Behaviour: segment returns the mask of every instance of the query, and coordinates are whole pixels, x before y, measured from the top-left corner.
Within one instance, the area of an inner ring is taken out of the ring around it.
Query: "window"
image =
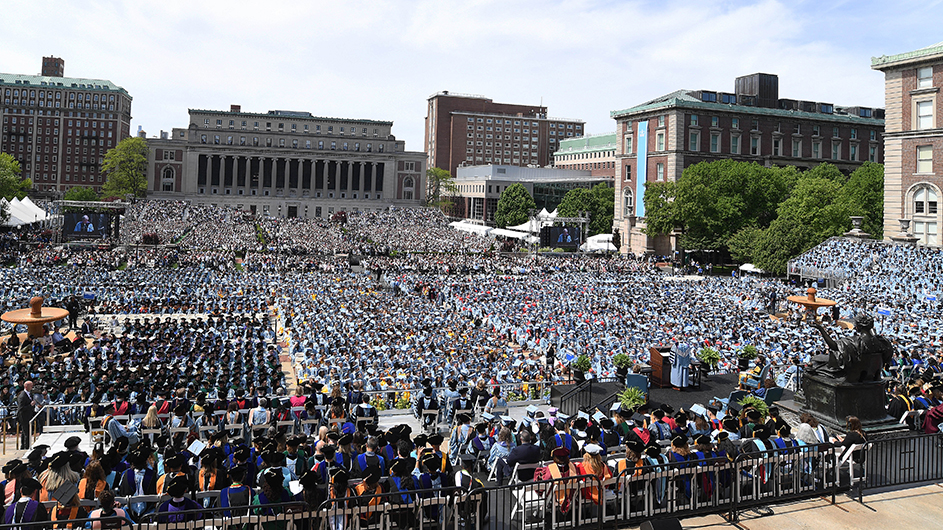
[[[916,129],[921,130],[933,128],[933,122],[932,101],[920,101],[916,103],[917,115]]]
[[[663,115],[658,117],[657,123],[659,127],[664,127],[665,125],[665,116]]]
[[[839,131],[839,127],[833,127],[833,132],[832,136],[834,137],[838,137],[840,136]]]
[[[815,159],[821,158],[821,142],[813,142],[812,147],[812,158],[817,158]]]
[[[751,140],[751,146],[750,144],[751,151],[751,155],[757,156],[760,154],[759,139],[758,137],[752,137]]]
[[[877,148],[874,146],[870,146],[869,149],[869,161],[872,162],[877,162],[876,153]]]
[[[796,123],[794,126],[794,134],[801,134],[801,125],[800,123]]]
[[[801,156],[801,141],[799,140],[793,140],[793,143],[792,156],[797,158]]]
[[[740,154],[740,135],[731,135],[731,145],[730,150],[731,154]]]
[[[623,191],[623,217],[631,217],[633,214],[633,199],[633,195],[632,191],[629,187],[625,187]]]
[[[832,154],[831,159],[836,160],[840,159],[841,154],[841,150],[840,143],[836,142],[832,142]]]
[[[695,132],[691,132],[689,136],[689,151],[695,151],[699,150],[699,134]]]
[[[857,130],[856,128],[852,128],[851,130],[850,128],[850,135],[851,139],[856,139],[858,138],[857,134]]]
[[[813,136],[820,136],[820,126],[818,125],[813,125]]]
[[[631,136],[626,136],[625,141],[624,154],[632,154],[633,150],[633,137]]]
[[[719,144],[720,134],[711,134],[710,139],[710,151],[713,153],[719,153]]]
[[[776,156],[781,156],[781,141],[778,137],[773,140],[773,155]]]
[[[932,173],[932,146],[917,146],[917,159],[916,172],[925,174]]]
[[[759,129],[758,124],[758,120],[756,119],[752,119],[751,128],[751,130],[757,130]]]
[[[714,116],[712,117],[711,118],[711,127],[718,127],[719,123],[719,118],[715,116]]]
[[[858,157],[858,146],[856,145],[851,145],[850,148],[849,156],[849,160],[853,161],[857,161]]]
[[[662,163],[657,163],[656,166],[656,180],[659,181],[663,181],[665,177],[664,172],[664,164]]]
[[[740,125],[740,119],[735,117],[731,119],[731,128],[734,129],[739,129]]]
[[[698,115],[690,115],[690,125],[693,126],[698,126]]]
[[[661,151],[665,150],[665,135],[662,131],[656,134],[656,142],[655,151]]]
[[[917,69],[917,88],[919,89],[932,87],[932,79],[933,71],[932,67],[924,67]]]

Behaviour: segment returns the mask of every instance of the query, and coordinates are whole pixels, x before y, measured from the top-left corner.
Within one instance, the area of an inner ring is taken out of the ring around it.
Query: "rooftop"
[[[735,111],[740,113],[826,121],[853,123],[880,126],[884,125],[884,119],[867,118],[841,113],[841,109],[845,108],[834,104],[835,113],[811,112],[724,103],[708,102],[702,101],[697,95],[701,91],[693,90],[677,90],[636,106],[621,110],[610,111],[610,117],[616,119],[629,115],[657,109],[684,108],[723,111]]]
[[[218,115],[241,116],[248,116],[272,118],[295,119],[303,119],[323,121],[343,122],[352,123],[367,123],[371,124],[392,126],[393,122],[389,121],[328,117],[313,116],[310,112],[296,111],[271,110],[266,113],[258,113],[239,111],[231,111],[204,109],[191,109],[187,110],[189,114],[198,113]]]
[[[872,69],[879,70],[906,63],[930,58],[937,56],[943,57],[943,42],[942,42],[913,51],[889,56],[871,57]]]
[[[565,139],[559,142],[559,149],[553,153],[555,155],[566,154],[580,152],[589,152],[611,150],[616,147],[616,132],[605,133]]]
[[[107,80],[84,78],[62,77],[54,77],[35,75],[0,73],[0,85],[25,86],[32,88],[42,88],[46,87],[50,88],[88,90],[98,90],[119,92],[130,97],[127,91],[123,88]]]

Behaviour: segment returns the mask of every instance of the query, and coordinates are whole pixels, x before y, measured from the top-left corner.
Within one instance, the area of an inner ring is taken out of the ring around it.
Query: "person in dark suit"
[[[539,446],[534,444],[533,434],[527,430],[523,430],[520,434],[520,444],[512,448],[505,460],[507,466],[503,466],[498,463],[498,471],[496,475],[498,482],[503,484],[506,479],[504,475],[512,472],[516,464],[536,464],[541,462],[541,451]],[[520,470],[517,479],[524,482],[533,480],[535,469]]]
[[[35,414],[35,401],[32,394],[33,386],[33,381],[25,381],[24,388],[17,398],[17,419],[20,429],[20,449],[28,449],[30,445],[29,432],[29,425],[30,421]]]

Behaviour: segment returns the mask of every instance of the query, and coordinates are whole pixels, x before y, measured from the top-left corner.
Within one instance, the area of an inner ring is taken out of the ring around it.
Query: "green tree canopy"
[[[439,168],[431,168],[426,170],[426,200],[428,205],[433,207],[444,208],[452,204],[450,198],[457,194],[457,187],[451,174],[446,170]]]
[[[674,186],[662,185],[650,194],[646,188],[646,233],[653,235],[668,233],[675,227],[683,227],[684,231],[682,242],[686,248],[707,249],[725,249],[727,240],[746,226],[767,227],[776,216],[776,206],[787,196],[795,180],[797,172],[792,168],[768,168],[755,163],[722,160],[711,162],[704,162],[688,167]]]
[[[850,215],[860,216],[864,217],[862,229],[878,240],[883,239],[884,206],[884,168],[881,164],[866,162],[849,176],[837,200],[840,203],[844,205]]]
[[[590,213],[590,223],[588,229],[588,236],[604,233],[611,233],[614,211],[614,189],[602,182],[591,189],[581,188],[575,188],[568,191],[563,200],[557,208],[558,214],[563,217],[576,217],[582,210]]]
[[[118,197],[123,198],[127,195],[132,195],[136,197],[145,197],[147,189],[146,172],[147,165],[148,149],[145,139],[138,137],[130,137],[122,140],[105,154],[102,170],[107,176],[102,191],[104,197]]]
[[[494,217],[496,225],[501,228],[522,224],[528,221],[529,217],[529,210],[533,209],[537,206],[530,194],[524,186],[518,182],[509,186],[503,191],[497,204],[497,208]]]
[[[93,188],[87,187],[76,186],[70,188],[63,196],[64,200],[77,201],[95,201],[99,200],[98,195]]]
[[[26,196],[28,191],[32,186],[31,180],[21,178],[21,168],[18,161],[11,155],[6,153],[0,153],[0,196],[9,200],[16,198],[22,199]],[[6,221],[9,217],[9,208],[5,206],[0,211],[0,221]]]

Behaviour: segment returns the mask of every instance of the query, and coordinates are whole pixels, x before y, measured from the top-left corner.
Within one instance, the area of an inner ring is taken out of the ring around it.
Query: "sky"
[[[252,113],[277,109],[307,111],[317,116],[394,121],[393,134],[411,151],[423,151],[426,98],[439,91],[482,95],[501,103],[546,104],[550,116],[583,119],[589,135],[615,130],[610,111],[631,107],[678,89],[733,91],[734,77],[757,72],[779,74],[780,97],[875,107],[884,107],[883,74],[870,69],[870,57],[906,52],[942,42],[943,0],[845,1],[696,1],[512,0],[320,1],[163,1],[157,2],[12,0],[3,5],[4,29],[0,38],[0,73],[39,74],[43,55],[65,58],[65,76],[111,80],[132,94],[132,131],[142,126],[149,136],[188,125],[187,108],[225,110],[233,103]]]

